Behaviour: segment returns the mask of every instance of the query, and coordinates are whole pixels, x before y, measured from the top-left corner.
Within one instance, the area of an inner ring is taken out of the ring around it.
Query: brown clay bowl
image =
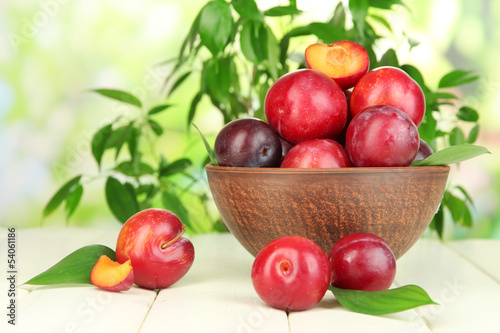
[[[369,232],[381,236],[389,245],[398,259],[411,248],[426,230],[439,206],[444,192],[450,168],[446,166],[433,166],[377,168],[303,169],[227,167],[207,165],[206,169],[209,185],[216,205],[226,226],[239,242],[255,257],[262,247],[275,238],[288,235],[297,235],[309,238],[321,246],[327,254],[335,242],[347,234],[358,232]]]

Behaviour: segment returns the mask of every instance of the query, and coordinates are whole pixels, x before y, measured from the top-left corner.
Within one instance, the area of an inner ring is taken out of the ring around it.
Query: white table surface
[[[439,305],[430,305],[390,315],[374,316],[360,314],[344,309],[329,291],[319,304],[307,311],[289,313],[271,308],[263,303],[253,289],[250,274],[253,258],[230,234],[208,234],[191,237],[196,252],[193,266],[184,278],[169,288],[157,292],[134,287],[128,291],[120,293],[107,292],[90,285],[77,285],[56,287],[38,286],[22,286],[17,288],[16,311],[16,327],[7,323],[8,288],[7,273],[7,230],[0,227],[0,263],[3,274],[0,283],[0,303],[1,307],[0,332],[70,332],[74,333],[87,332],[153,333],[162,332],[268,332],[272,333],[291,332],[454,332],[500,332],[500,241],[488,240],[467,240],[444,243],[434,240],[422,239],[397,262],[397,272],[394,286],[413,284],[423,287]],[[120,225],[115,229],[49,228],[17,230],[16,240],[17,252],[17,278],[19,285],[48,268],[76,249],[91,244],[104,244],[114,249]]]

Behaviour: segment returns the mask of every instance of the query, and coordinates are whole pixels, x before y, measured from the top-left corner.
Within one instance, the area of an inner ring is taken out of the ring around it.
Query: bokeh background
[[[107,208],[103,191],[104,179],[95,179],[87,185],[80,205],[70,221],[66,223],[62,209],[42,221],[43,207],[62,184],[77,174],[97,175],[98,171],[90,149],[90,140],[97,129],[121,112],[120,104],[90,92],[90,88],[107,88],[127,90],[140,97],[148,106],[164,102],[163,83],[170,69],[163,62],[176,56],[193,20],[206,1],[202,0],[124,0],[83,1],[79,0],[0,1],[0,226],[30,227],[75,225],[85,227],[98,227],[118,223]],[[401,63],[409,63],[419,68],[430,87],[436,87],[440,77],[454,69],[470,70],[480,75],[479,80],[453,92],[463,97],[465,104],[479,110],[481,130],[477,144],[486,146],[492,154],[481,156],[453,167],[451,181],[466,188],[474,200],[474,226],[470,228],[446,225],[445,238],[483,237],[500,239],[500,211],[498,207],[500,191],[500,67],[500,1],[486,0],[405,0],[409,9],[397,8],[390,18],[391,23],[419,42],[411,51],[403,41],[405,36],[394,34],[390,46],[396,48]],[[197,152],[201,147],[199,136],[186,129],[185,120],[193,94],[188,84],[177,91],[171,102],[175,105],[161,121],[166,130],[159,147],[174,159]],[[337,5],[336,1],[296,0],[303,20],[325,20]],[[220,114],[211,110],[208,103],[202,103],[203,110],[194,121],[210,139],[224,125]],[[286,2],[262,0],[257,2],[261,10]]]

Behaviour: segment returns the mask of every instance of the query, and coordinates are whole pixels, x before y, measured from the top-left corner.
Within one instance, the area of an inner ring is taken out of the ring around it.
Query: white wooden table
[[[486,240],[470,240],[442,243],[434,240],[422,239],[397,262],[398,268],[395,285],[416,284],[424,288],[439,305],[431,305],[391,315],[372,316],[353,313],[343,308],[329,291],[320,303],[308,311],[288,313],[265,306],[253,289],[250,274],[253,259],[230,234],[210,234],[191,237],[196,253],[195,261],[191,269],[181,281],[159,293],[135,287],[126,292],[114,293],[102,291],[95,287],[78,285],[59,287],[33,286],[16,288],[16,326],[8,325],[9,286],[7,260],[7,229],[0,228],[0,268],[3,274],[0,283],[0,306],[2,314],[0,321],[0,332],[93,332],[147,333],[168,332],[268,332],[272,333],[289,332],[454,332],[500,332],[500,241]],[[114,249],[119,226],[114,229],[51,228],[16,230],[17,278],[18,285],[45,270],[76,249],[91,244],[104,244]]]

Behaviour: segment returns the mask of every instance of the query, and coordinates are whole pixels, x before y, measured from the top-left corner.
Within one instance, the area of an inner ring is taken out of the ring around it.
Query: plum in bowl
[[[334,243],[346,235],[357,232],[370,232],[383,238],[390,246],[396,258],[399,258],[411,248],[422,235],[430,223],[440,204],[446,185],[450,168],[446,166],[392,167],[355,167],[328,169],[226,167],[207,165],[206,168],[209,185],[216,205],[224,223],[237,240],[254,256],[269,242],[281,236],[296,235],[306,237],[316,242],[328,254]]]

